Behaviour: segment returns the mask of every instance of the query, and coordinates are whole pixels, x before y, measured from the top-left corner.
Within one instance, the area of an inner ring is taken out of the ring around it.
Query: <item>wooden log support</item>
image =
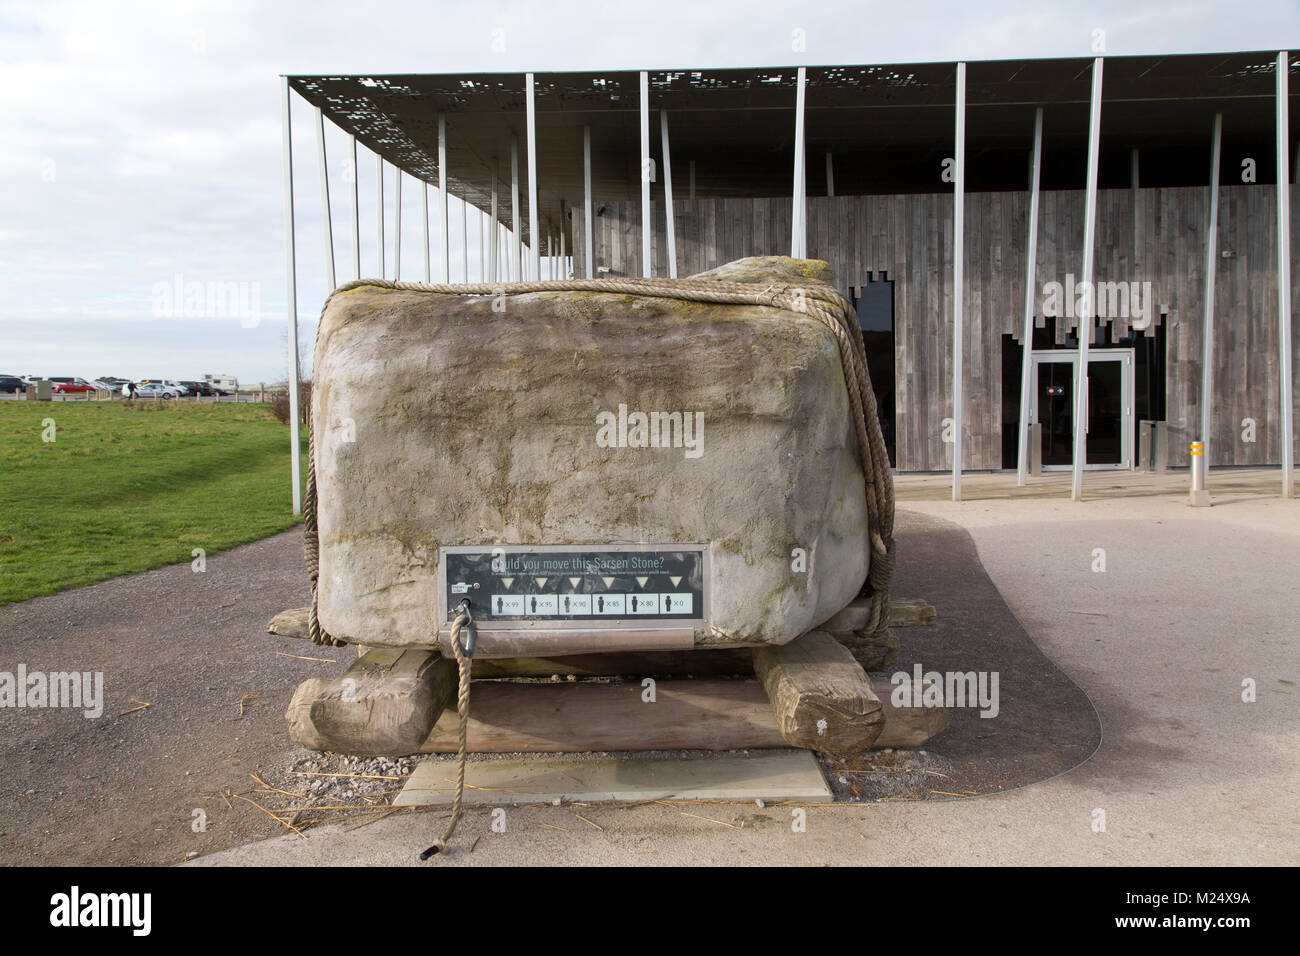
[[[935,608],[924,600],[905,598],[891,598],[887,627],[920,626],[932,624],[936,617]],[[870,599],[859,597],[818,628],[834,634],[859,632],[868,624],[870,612]]]
[[[292,698],[286,713],[286,717],[292,740],[307,749],[321,751],[332,749],[327,741],[318,734],[311,720],[311,705],[314,700],[328,691],[332,681],[324,678],[310,678],[299,685]]]
[[[371,649],[360,658],[342,676],[321,685],[318,678],[305,682],[296,692],[286,716],[293,739],[303,747],[367,756],[391,756],[417,753],[440,715],[454,700],[457,677],[455,663],[441,657],[437,651],[409,649]]]
[[[866,674],[851,652],[825,631],[812,631],[785,645],[754,650],[754,669],[769,698],[782,736],[791,745],[844,756],[868,750],[876,741],[884,725],[883,705],[872,689]]]
[[[933,624],[936,618],[936,612],[934,606],[923,600],[911,598],[891,598],[888,622],[888,627],[917,626],[923,626]]]
[[[309,618],[310,608],[296,608],[281,612],[273,617],[267,626],[267,632],[279,636],[301,639],[309,639]],[[369,650],[365,645],[355,644],[358,658],[362,656]]]
[[[896,661],[900,645],[898,638],[892,628],[886,628],[881,631],[874,632],[833,633],[832,636],[847,647],[861,666],[867,671],[880,671]]]
[[[480,753],[637,751],[671,749],[722,751],[789,747],[778,729],[771,704],[761,685],[755,680],[699,679],[657,681],[653,702],[648,702],[642,682],[527,683],[491,680],[474,684],[468,734],[469,751]],[[874,747],[919,747],[948,726],[950,714],[946,707],[922,707],[922,694],[911,694],[909,707],[894,707],[891,698],[894,687],[888,679],[875,679],[870,684],[881,703],[884,726]],[[454,708],[449,708],[419,750],[426,753],[454,753],[458,746],[458,727]]]
[[[921,692],[905,698],[917,703],[895,707],[894,685],[886,678],[868,679],[862,670],[882,668],[894,659],[899,646],[892,627],[931,624],[935,609],[920,600],[897,599],[891,602],[890,628],[872,636],[852,629],[866,623],[865,602],[855,602],[817,631],[784,648],[707,648],[694,651],[590,654],[545,658],[482,659],[474,662],[475,695],[470,728],[470,749],[475,752],[577,752],[603,750],[772,748],[791,745],[833,753],[851,753],[872,747],[919,747],[949,727],[951,711],[943,706],[921,706]],[[337,680],[313,678],[298,686],[286,714],[292,739],[306,748],[370,756],[455,751],[455,665],[433,651],[359,647],[360,660]],[[270,634],[307,639],[308,608],[295,608],[277,614],[266,626]],[[632,677],[636,683],[521,684],[509,678]],[[660,680],[654,707],[643,710],[641,678],[701,677],[690,681]],[[754,669],[762,681],[708,679],[743,675]]]
[[[267,626],[267,632],[281,636],[304,639],[308,638],[308,620],[310,608],[304,607],[283,611],[273,617]]]
[[[915,687],[912,677],[906,675],[906,684],[913,685],[909,693],[897,693],[903,686],[886,680],[873,680],[872,685],[884,706],[885,727],[875,744],[877,748],[891,747],[908,748],[921,746],[947,729],[951,722],[951,707],[944,704],[925,706],[926,690],[931,687],[931,682],[923,682],[920,688]],[[938,687],[936,699],[942,701],[943,687]],[[907,705],[895,705],[895,699],[908,701]]]
[[[873,633],[864,630],[870,615],[870,604],[867,598],[858,598],[822,625],[820,629],[829,633],[852,650],[855,658],[868,671],[882,670],[897,659],[900,644],[894,628],[912,626],[925,626],[933,623],[936,617],[934,607],[921,599],[891,598],[887,627]]]

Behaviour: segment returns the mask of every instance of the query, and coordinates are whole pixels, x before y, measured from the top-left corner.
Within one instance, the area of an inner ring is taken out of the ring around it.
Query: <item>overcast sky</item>
[[[822,64],[1091,55],[1094,30],[1103,29],[1109,55],[1300,48],[1300,12],[1296,0],[1165,0],[899,3],[684,0],[516,3],[240,2],[0,2],[0,373],[185,378],[228,372],[249,383],[285,376],[285,282],[279,81],[282,73],[363,73],[620,69]],[[325,295],[321,209],[310,109],[299,99],[294,124],[298,207],[299,311],[308,342]],[[231,283],[244,296],[243,307],[192,309],[170,289]],[[418,193],[406,191],[403,268],[411,278],[421,271]],[[374,221],[374,166],[362,159],[362,222]],[[363,272],[374,274],[375,241],[363,231]],[[335,222],[340,262],[347,256],[347,222]],[[791,50],[794,30],[805,31],[806,53]]]

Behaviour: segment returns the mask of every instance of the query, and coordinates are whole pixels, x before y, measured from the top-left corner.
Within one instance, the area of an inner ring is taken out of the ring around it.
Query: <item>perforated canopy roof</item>
[[[518,140],[521,202],[527,204],[525,81],[523,73],[289,77],[294,89],[360,142],[415,177],[437,184],[437,116],[446,113],[448,191],[482,209],[489,209],[493,169],[499,178],[499,214],[509,224],[511,137]],[[926,63],[879,66],[823,66],[807,68],[806,133],[810,195],[824,179],[821,154],[834,153],[836,192],[914,191],[920,186],[939,189],[935,162],[952,150],[956,63]],[[660,158],[659,110],[668,111],[676,198],[687,196],[688,161],[695,160],[696,195],[716,197],[781,196],[791,191],[797,68],[649,71],[652,157]],[[1213,113],[1223,111],[1225,140],[1268,145],[1275,133],[1275,52],[1105,58],[1101,141],[1105,149],[1126,154],[1133,148],[1191,152],[1198,168],[1206,167]],[[619,72],[535,73],[539,202],[543,222],[553,225],[583,199],[583,127],[591,127],[593,194],[598,201],[639,198],[639,73]],[[1086,147],[1092,58],[969,62],[967,68],[967,156],[971,170],[987,169],[989,188],[1023,181],[1023,156],[1029,150],[1035,107],[1045,107],[1045,153],[1075,154]],[[1300,61],[1292,61],[1291,96],[1299,95],[1295,74]],[[979,188],[978,178],[968,174],[968,188]]]

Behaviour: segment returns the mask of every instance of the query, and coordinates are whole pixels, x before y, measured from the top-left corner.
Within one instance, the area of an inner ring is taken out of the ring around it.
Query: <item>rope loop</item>
[[[467,744],[474,630],[468,601],[462,601],[451,628],[450,644],[458,666],[458,689],[457,706],[459,730],[456,790],[451,817],[443,836],[421,853],[419,859],[423,861],[446,850],[462,815],[467,759]],[[461,633],[467,627],[471,634],[467,651],[460,638]]]

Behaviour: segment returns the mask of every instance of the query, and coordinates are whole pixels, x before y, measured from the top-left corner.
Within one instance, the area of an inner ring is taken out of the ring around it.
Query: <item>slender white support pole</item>
[[[964,288],[964,171],[965,149],[966,63],[958,62],[956,77],[955,130],[953,288],[953,430],[952,501],[962,501],[963,376]]]
[[[299,426],[299,397],[297,385],[299,378],[298,343],[298,331],[296,307],[296,270],[291,123],[291,91],[287,77],[282,77],[283,175],[286,213],[285,224],[287,296],[286,310],[288,335],[288,388],[290,408],[291,494],[292,512],[296,515],[302,513],[301,466]]]
[[[439,203],[442,262],[442,281],[450,284],[450,245],[449,212],[447,185],[446,130],[446,118],[444,113],[438,113],[438,149]]]
[[[539,233],[540,223],[539,193],[537,179],[537,154],[535,92],[535,79],[533,73],[528,73],[526,76],[527,146],[529,211],[529,238],[532,277],[540,279],[540,259],[541,253]]]
[[[402,186],[403,172],[401,167],[395,165],[395,237],[394,260],[394,277],[397,282],[401,280],[402,202]]]
[[[661,110],[662,163],[663,167],[666,220],[667,255],[670,278],[677,278],[676,246],[675,239],[675,218],[673,204],[672,179],[667,111]]]
[[[468,283],[468,234],[467,225],[469,205],[463,198],[460,203],[461,215],[462,263],[462,283]]]
[[[493,156],[493,163],[491,183],[490,231],[489,252],[489,277],[492,282],[500,282],[499,235],[499,184],[497,168],[497,160]]]
[[[421,180],[421,184],[423,241],[424,279],[426,283],[431,282],[431,243],[429,213],[429,188],[428,183]]]
[[[360,279],[361,275],[359,210],[359,190],[356,136],[350,134],[351,170],[352,186],[351,195],[352,228],[354,271],[354,278]]]
[[[322,112],[318,106],[315,110],[316,116],[316,133],[323,214],[324,236],[326,255],[326,272],[328,287],[327,294],[337,287],[329,190],[328,167],[324,131],[324,121]]]
[[[1204,319],[1203,340],[1200,438],[1204,454],[1204,465],[1208,476],[1212,419],[1211,406],[1213,401],[1214,307],[1217,252],[1217,234],[1222,114],[1216,112],[1213,125],[1210,172],[1210,191],[1209,220],[1207,232],[1203,315]]]
[[[517,137],[511,136],[511,178],[513,243],[514,247],[513,268],[511,277],[512,281],[522,281],[522,234],[518,152],[518,142]]]
[[[1281,50],[1278,55],[1276,69],[1276,102],[1277,120],[1276,137],[1277,159],[1278,250],[1277,271],[1278,283],[1279,351],[1280,425],[1283,498],[1294,497],[1294,458],[1291,325],[1290,230],[1291,219],[1290,186],[1287,173],[1289,169],[1289,113],[1288,109],[1289,53]]]
[[[592,173],[591,146],[591,133],[590,126],[584,126],[584,238],[585,270],[587,278],[594,278],[595,274],[594,260]]]
[[[1036,294],[1036,270],[1043,119],[1043,107],[1037,107],[1035,119],[1030,181],[1030,199],[1027,244],[1025,306],[1022,333],[1022,362],[1017,469],[1017,484],[1022,487],[1026,484],[1029,464],[1030,404],[1032,385],[1032,348]]]
[[[1078,315],[1079,364],[1075,373],[1074,434],[1073,471],[1071,496],[1076,502],[1083,499],[1083,473],[1086,463],[1086,439],[1088,428],[1089,369],[1088,354],[1093,334],[1093,318],[1096,308],[1094,281],[1094,264],[1099,145],[1103,79],[1103,58],[1096,57],[1093,64],[1085,206],[1083,261],[1080,280],[1085,293],[1082,299],[1086,304]]]
[[[833,160],[832,153],[828,151],[825,155],[826,169],[827,197],[834,197],[834,183]]]
[[[648,72],[642,70],[639,75],[640,91],[640,146],[641,190],[642,276],[648,278],[652,276],[651,181],[652,162],[650,157]]]
[[[381,156],[376,153],[377,183],[377,235],[378,257],[378,274],[380,278],[386,277],[385,266],[385,234],[384,211],[384,162]]]
[[[546,240],[546,258],[547,278],[552,280],[555,276],[553,248],[553,237],[548,229]]]
[[[804,127],[806,67],[798,67],[794,148],[794,176],[792,190],[792,212],[791,257],[798,259],[806,258],[805,207],[806,184],[805,167],[805,138]]]
[[[560,279],[566,279],[569,277],[568,258],[566,247],[566,234],[565,230],[562,226],[559,233],[560,262],[561,270]]]
[[[479,248],[478,265],[478,281],[482,283],[489,281],[487,269],[487,251],[486,247],[487,225],[486,215],[480,208],[478,216],[478,244]]]

